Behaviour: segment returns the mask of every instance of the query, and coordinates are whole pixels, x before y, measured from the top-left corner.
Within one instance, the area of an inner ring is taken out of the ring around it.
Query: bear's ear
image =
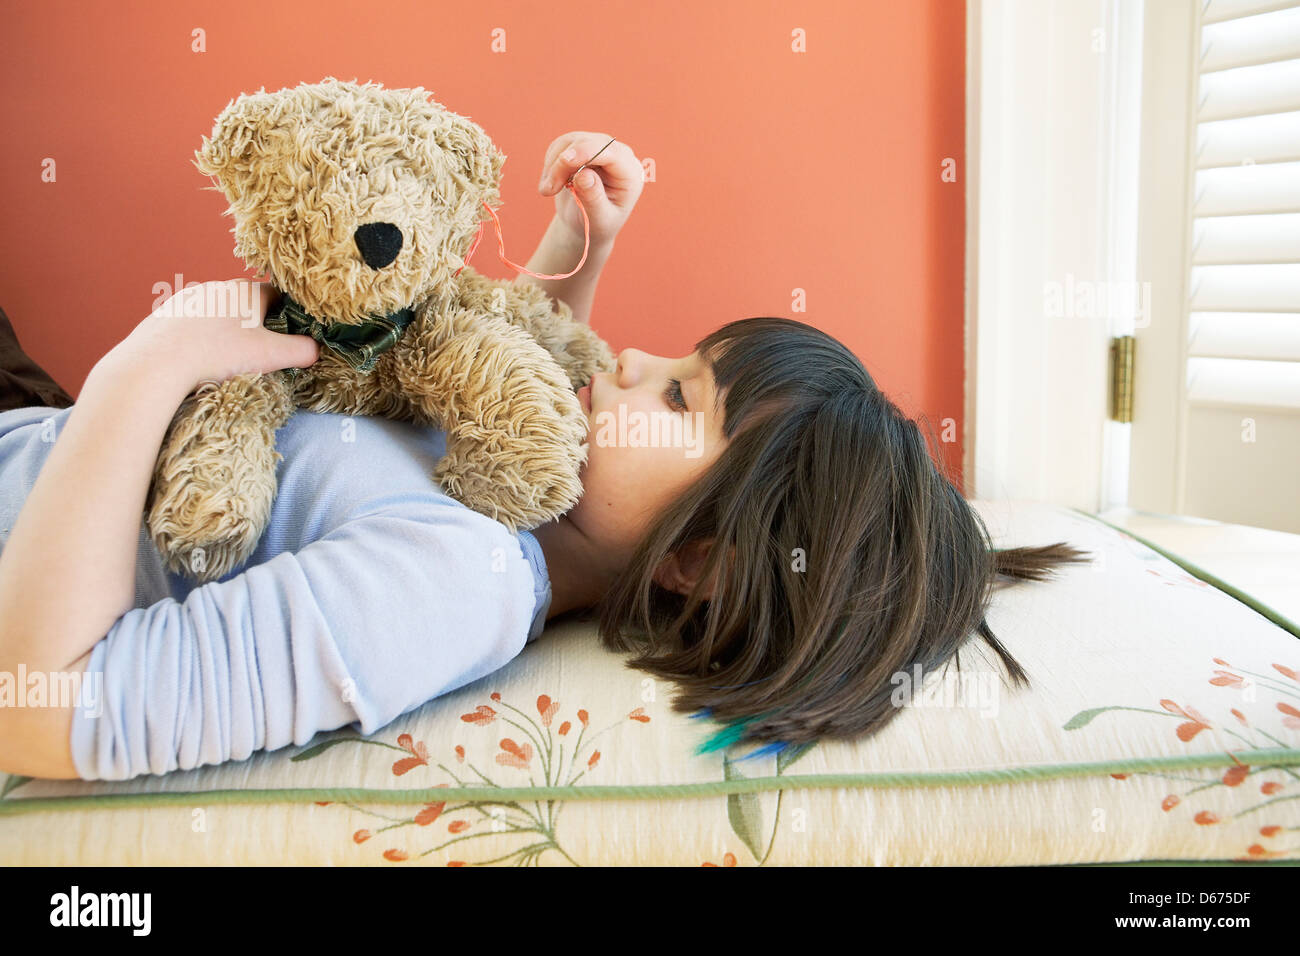
[[[216,119],[211,139],[205,136],[201,148],[195,152],[194,164],[204,176],[216,177],[220,188],[230,193],[241,177],[249,174],[259,162],[268,146],[267,133],[273,122],[274,97],[263,90],[255,94],[243,94],[231,101]]]
[[[465,117],[449,112],[435,134],[435,140],[454,165],[452,172],[476,187],[475,206],[481,199],[494,206],[500,204],[499,186],[505,157],[482,128]]]

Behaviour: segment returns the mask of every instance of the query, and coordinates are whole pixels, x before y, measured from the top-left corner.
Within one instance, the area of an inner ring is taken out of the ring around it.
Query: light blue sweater
[[[219,580],[202,585],[165,571],[141,519],[134,604],[93,648],[73,722],[70,750],[78,775],[87,780],[119,780],[247,758],[257,750],[304,744],[316,733],[354,723],[367,735],[429,700],[490,674],[510,662],[542,631],[552,599],[543,551],[531,532],[511,533],[505,526],[460,504],[439,490],[431,475],[446,446],[444,431],[381,419],[299,411],[276,434],[278,491],[267,528],[247,563]],[[0,412],[0,550],[71,409],[32,407]],[[69,560],[95,560],[95,555],[79,554]]]

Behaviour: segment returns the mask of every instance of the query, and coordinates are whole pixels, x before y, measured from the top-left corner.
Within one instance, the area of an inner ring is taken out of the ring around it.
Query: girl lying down
[[[727,323],[678,359],[625,349],[613,374],[598,374],[580,396],[592,426],[580,503],[554,522],[517,534],[443,494],[428,478],[444,451],[444,433],[414,424],[297,410],[276,435],[279,489],[267,529],[245,566],[201,587],[165,571],[141,520],[152,470],[172,414],[199,382],[312,364],[319,356],[314,340],[175,309],[150,315],[93,367],[75,404],[58,410],[36,404],[0,412],[0,698],[1,771],[38,777],[116,780],[248,758],[354,722],[367,735],[427,701],[504,668],[560,614],[594,614],[603,647],[632,654],[631,665],[676,683],[675,711],[707,714],[726,725],[713,742],[762,744],[765,751],[823,738],[857,738],[875,733],[895,716],[893,674],[941,667],[978,634],[1022,686],[1029,679],[987,626],[985,612],[998,575],[1032,579],[1083,554],[1062,544],[994,552],[978,515],[934,465],[921,432],[876,386],[859,359],[835,339],[805,324],[770,316]],[[590,217],[591,251],[584,270],[547,288],[586,321],[599,271],[642,189],[641,162],[620,142],[574,181]],[[548,274],[571,270],[583,246],[583,223],[565,180],[609,138],[585,131],[559,137],[548,152],[540,191],[557,195],[557,214],[528,269]],[[599,440],[599,423],[635,414],[688,416],[699,425],[690,448]],[[40,683],[49,699],[13,706]],[[274,290],[255,285],[263,316]],[[56,691],[80,680],[81,698]]]

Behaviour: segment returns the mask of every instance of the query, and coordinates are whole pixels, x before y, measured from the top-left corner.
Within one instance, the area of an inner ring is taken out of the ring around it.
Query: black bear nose
[[[382,269],[395,260],[401,250],[403,239],[401,231],[391,223],[381,222],[365,224],[357,228],[354,238],[364,261],[373,269]]]

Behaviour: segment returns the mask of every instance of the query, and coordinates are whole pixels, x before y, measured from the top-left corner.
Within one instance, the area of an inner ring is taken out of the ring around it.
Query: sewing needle
[[[566,182],[566,185],[572,183],[575,177],[589,164],[596,158],[610,145],[615,142],[615,138],[611,138],[600,150],[579,167],[574,172]]]

